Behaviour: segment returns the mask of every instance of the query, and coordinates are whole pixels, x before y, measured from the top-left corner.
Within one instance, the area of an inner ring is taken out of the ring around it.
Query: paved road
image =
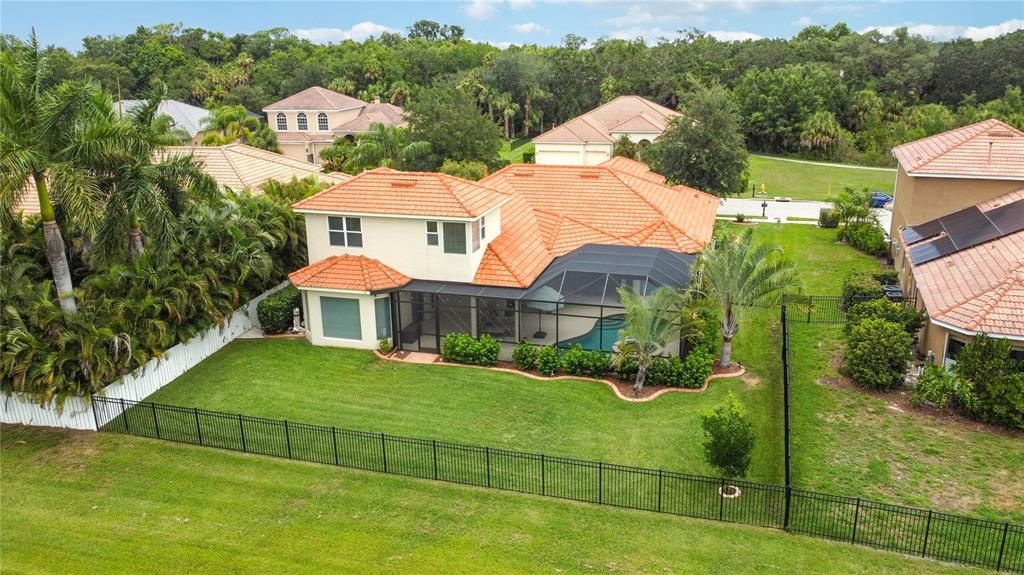
[[[733,216],[737,214],[742,214],[759,219],[762,213],[762,202],[766,202],[765,214],[769,220],[774,221],[780,218],[784,221],[788,218],[794,217],[803,218],[813,218],[814,222],[800,222],[812,224],[817,220],[821,209],[831,207],[831,203],[819,201],[801,201],[777,202],[771,199],[766,200],[745,198],[729,198],[722,201],[717,213],[721,215]],[[874,209],[879,218],[880,225],[887,233],[890,227],[892,212],[884,209]]]

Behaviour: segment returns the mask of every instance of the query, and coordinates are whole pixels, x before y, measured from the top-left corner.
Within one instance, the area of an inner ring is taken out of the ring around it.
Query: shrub
[[[858,273],[847,277],[844,282],[842,292],[843,296],[844,308],[849,309],[849,306],[870,299],[884,297],[884,291],[881,284],[870,274],[864,273]]]
[[[524,371],[532,370],[536,365],[538,354],[538,348],[530,343],[524,338],[515,348],[512,355],[514,363],[517,369]]]
[[[697,315],[701,322],[700,330],[701,332],[699,336],[690,338],[688,341],[691,351],[702,347],[714,356],[722,337],[721,332],[721,312],[717,306],[700,306],[697,311]]]
[[[541,347],[538,351],[536,363],[538,371],[543,375],[548,376],[552,376],[556,374],[561,367],[561,358],[558,349],[554,346],[549,345]]]
[[[460,161],[445,159],[439,170],[442,173],[474,181],[478,181],[487,175],[488,169],[486,163],[468,160]]]
[[[676,356],[669,357],[655,357],[648,369],[646,376],[646,382],[651,385],[661,385],[671,387],[681,387],[683,380],[683,362]]]
[[[908,334],[916,338],[917,333],[921,330],[927,320],[927,314],[910,306],[894,303],[884,298],[870,300],[852,304],[849,308],[847,317],[846,332],[850,334],[851,328],[866,319],[883,319],[901,325]]]
[[[616,377],[623,380],[630,380],[634,379],[639,369],[636,359],[632,357],[621,357],[614,367],[614,372]]]
[[[751,463],[753,449],[756,436],[753,426],[736,397],[730,392],[727,404],[721,406],[714,410],[705,410],[701,415],[701,423],[705,436],[704,449],[706,461],[726,477],[745,477]]]
[[[710,350],[703,348],[698,348],[691,351],[682,362],[682,373],[681,386],[685,388],[696,389],[703,387],[713,370],[714,358]]]
[[[903,384],[911,354],[912,337],[906,333],[901,325],[881,319],[874,318],[863,320],[852,328],[848,338],[849,343],[844,362],[845,371],[862,387],[873,389],[891,389]]]
[[[744,223],[746,219],[746,218],[745,214],[739,213],[738,212],[735,216],[734,221],[738,223]]]
[[[989,337],[985,334],[979,334],[975,341],[965,346],[958,355],[955,371],[958,375],[972,383],[977,401],[975,407],[968,412],[982,422],[1009,427],[1024,428],[1024,376],[1021,372],[1020,362],[1012,359],[1012,346],[1008,340]]]
[[[393,344],[390,338],[384,337],[378,340],[378,351],[385,355],[389,354],[393,349]]]
[[[874,256],[885,256],[888,252],[888,247],[883,230],[871,222],[859,222],[849,224],[845,231],[848,243],[853,247],[867,254]]]
[[[838,227],[839,223],[839,219],[834,209],[826,208],[822,208],[819,213],[818,226],[825,229],[834,229]]]
[[[453,333],[443,337],[441,358],[450,362],[472,365],[491,366],[496,365],[500,349],[500,344],[487,334],[483,335],[478,339],[464,333]]]
[[[877,282],[883,285],[899,285],[899,275],[897,271],[892,269],[887,269],[882,271],[873,273],[872,276]]]
[[[527,151],[522,154],[523,164],[531,164],[535,162],[536,153],[533,151]]]
[[[561,359],[562,367],[568,374],[592,377],[600,377],[606,374],[610,366],[610,358],[606,353],[599,351],[590,351],[584,350],[580,344],[576,344],[564,353]]]
[[[257,304],[257,317],[264,332],[270,334],[278,334],[286,332],[293,326],[293,310],[297,307],[301,308],[301,296],[299,290],[293,286],[288,286],[265,298]]]
[[[976,403],[972,384],[966,380],[938,365],[929,365],[923,371],[910,395],[911,404],[917,405],[928,403],[935,405],[938,409],[943,409],[952,404],[963,407],[969,411],[973,409]]]

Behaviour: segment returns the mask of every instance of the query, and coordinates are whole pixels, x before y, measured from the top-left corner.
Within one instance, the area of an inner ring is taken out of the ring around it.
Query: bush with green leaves
[[[845,234],[849,245],[869,255],[878,257],[885,256],[888,252],[888,245],[885,239],[885,235],[882,229],[872,222],[859,222],[849,224],[845,230]]]
[[[871,299],[884,297],[884,291],[881,284],[874,278],[871,273],[854,273],[844,280],[842,291],[844,306],[846,309],[855,304]]]
[[[611,360],[608,354],[597,350],[585,351],[580,344],[575,344],[562,355],[562,367],[568,374],[599,378],[604,376],[610,368]]]
[[[918,405],[926,403],[933,405],[939,409],[944,409],[949,406],[961,407],[969,412],[973,410],[976,404],[976,398],[974,394],[973,385],[968,381],[938,365],[929,365],[923,371],[910,395],[911,404]]]
[[[445,159],[439,170],[442,173],[473,181],[477,181],[486,176],[488,172],[488,167],[486,163],[468,160],[460,161]]]
[[[293,310],[298,307],[301,311],[301,295],[298,289],[293,286],[288,286],[261,300],[257,305],[257,316],[263,331],[269,334],[279,334],[287,332],[293,325]]]
[[[552,376],[558,373],[561,368],[561,357],[558,349],[552,345],[540,347],[537,353],[536,366],[540,374],[547,376]]]
[[[886,269],[884,270],[875,272],[871,274],[876,281],[883,285],[899,285],[899,275],[897,271],[893,269]]]
[[[500,349],[500,344],[487,334],[482,335],[479,339],[465,333],[453,333],[443,337],[441,355],[444,361],[469,365],[492,366],[496,365]]]
[[[855,303],[851,305],[847,314],[846,333],[850,333],[852,327],[866,319],[882,319],[901,325],[906,332],[916,339],[916,336],[926,323],[928,317],[925,313],[910,306],[892,302],[884,298]]]
[[[754,427],[742,406],[731,391],[726,404],[712,410],[704,410],[701,414],[701,424],[705,435],[704,450],[706,461],[726,478],[741,478],[745,476],[750,466],[756,438]]]
[[[394,345],[391,339],[387,337],[383,337],[378,339],[377,348],[380,353],[386,355],[390,353],[394,350]]]
[[[538,347],[530,343],[525,338],[514,348],[512,356],[513,361],[517,369],[524,371],[528,371],[534,368],[536,365],[538,353]]]
[[[676,356],[668,357],[655,357],[647,371],[646,378],[647,385],[665,386],[670,387],[682,387],[684,376],[684,369],[683,362]]]
[[[711,352],[703,346],[692,350],[682,362],[683,371],[682,374],[681,386],[685,388],[694,389],[698,389],[704,386],[713,371],[714,358]]]
[[[844,360],[844,369],[860,386],[871,389],[890,390],[903,384],[911,357],[912,338],[901,325],[882,319],[870,318],[862,321],[852,328],[848,337],[848,346]]]
[[[818,226],[825,229],[834,229],[838,227],[839,223],[839,218],[834,209],[826,208],[822,208],[819,213]]]
[[[973,408],[969,410],[970,415],[986,423],[1012,428],[1024,429],[1024,365],[1012,357],[1012,345],[1007,339],[989,337],[987,334],[979,334],[974,341],[965,346],[958,355],[955,371],[960,377],[972,383],[977,402]]]
[[[638,364],[634,358],[624,357],[614,364],[614,375],[618,378],[624,380],[630,380],[635,378],[639,369]]]

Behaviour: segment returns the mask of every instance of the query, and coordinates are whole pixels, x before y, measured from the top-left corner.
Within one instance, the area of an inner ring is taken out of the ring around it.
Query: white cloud
[[[815,12],[824,14],[829,13],[843,13],[848,14],[859,13],[864,10],[865,6],[861,4],[854,4],[850,3],[846,4],[840,4],[828,3],[820,6],[815,9]]]
[[[515,10],[522,10],[531,8],[533,5],[533,0],[508,0],[509,7]]]
[[[814,20],[807,16],[803,16],[803,17],[791,22],[791,25],[803,28],[809,26],[815,25],[816,23]]]
[[[754,33],[743,31],[709,31],[707,34],[721,41],[728,42],[732,41],[755,40],[763,38],[762,36]]]
[[[918,35],[934,40],[943,41],[958,38],[967,38],[977,41],[992,38],[1019,30],[1024,28],[1024,19],[1011,19],[998,24],[978,27],[974,26],[919,24],[910,24],[906,25],[909,33]],[[890,34],[900,26],[870,26],[863,29],[861,33],[876,30],[884,34]]]
[[[294,29],[293,34],[297,37],[309,40],[315,43],[322,44],[352,40],[360,42],[372,36],[378,36],[385,32],[399,32],[396,29],[369,21],[364,21],[347,29],[333,28],[322,28]]]
[[[514,31],[522,34],[545,33],[549,33],[550,29],[534,22],[527,22],[520,24],[514,24],[509,27]]]
[[[471,18],[477,20],[487,20],[494,16],[500,4],[500,0],[472,0],[472,1],[462,5],[462,10]]]

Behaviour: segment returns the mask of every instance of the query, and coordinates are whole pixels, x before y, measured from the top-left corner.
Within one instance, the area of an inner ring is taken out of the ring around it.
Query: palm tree
[[[421,141],[409,142],[410,134],[409,129],[376,123],[371,125],[370,131],[360,136],[356,147],[354,151],[352,161],[361,168],[384,167],[397,168],[403,163],[423,156],[429,153],[431,148],[429,142]]]
[[[866,189],[859,191],[847,186],[838,196],[829,200],[832,204],[836,219],[841,227],[840,239],[845,241],[850,224],[865,222],[877,223],[877,215],[870,209],[871,195],[870,191]]]
[[[412,88],[410,84],[402,80],[400,80],[391,84],[391,85],[386,94],[389,102],[394,105],[401,107],[403,106],[410,96]]]
[[[519,111],[519,105],[512,100],[511,95],[503,93],[495,97],[494,105],[502,112],[504,120],[504,134],[506,140],[510,140],[512,136],[511,125],[511,121]]]
[[[764,244],[752,245],[753,230],[747,229],[737,237],[729,234],[718,235],[705,249],[698,262],[699,291],[720,308],[723,345],[720,365],[725,369],[730,365],[732,340],[738,332],[739,322],[736,307],[743,305],[778,303],[787,290],[796,285],[796,270],[792,263],[781,256],[782,252],[780,248]]]
[[[620,286],[617,292],[625,310],[625,326],[619,332],[615,362],[620,366],[628,362],[635,362],[638,369],[634,385],[634,396],[639,398],[644,385],[648,368],[662,351],[669,340],[680,337],[690,338],[699,333],[700,321],[693,309],[688,306],[688,298],[670,287],[661,287],[652,296],[646,297],[636,293],[627,286]]]
[[[543,96],[544,92],[539,86],[533,85],[528,85],[525,89],[524,113],[523,134],[524,138],[528,137],[533,118],[531,114],[533,101]]]
[[[65,312],[74,313],[77,307],[62,231],[57,219],[55,204],[84,229],[91,229],[100,196],[96,178],[88,166],[101,164],[110,150],[122,148],[126,136],[116,119],[111,99],[94,82],[67,82],[44,91],[42,86],[46,71],[46,62],[34,33],[27,44],[17,43],[0,53],[0,218],[9,220],[24,194],[34,185],[39,202],[47,258],[61,307]]]

